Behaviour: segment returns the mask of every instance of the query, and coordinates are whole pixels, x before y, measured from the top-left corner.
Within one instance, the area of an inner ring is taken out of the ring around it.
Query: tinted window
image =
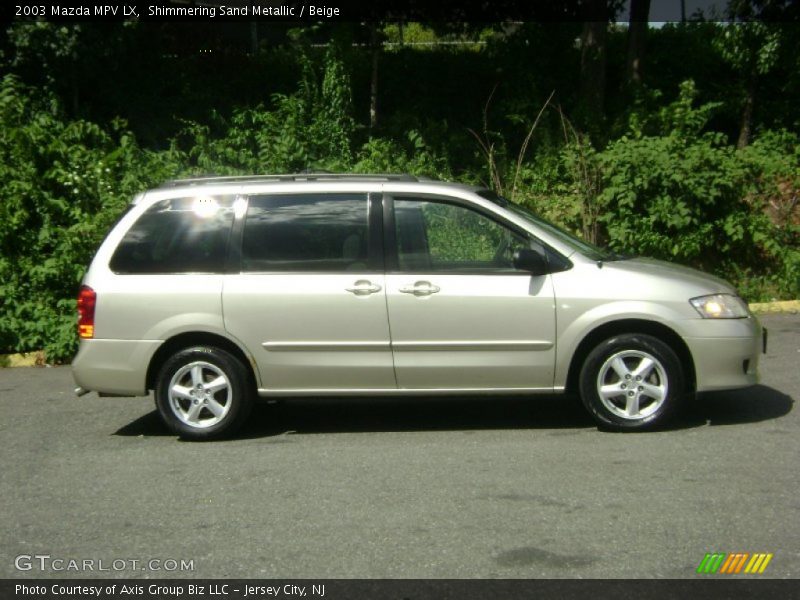
[[[400,270],[415,271],[434,271],[488,269],[513,269],[513,255],[516,250],[530,247],[530,242],[521,236],[480,213],[459,205],[422,200],[398,198],[394,200],[396,232]]]
[[[368,203],[366,194],[316,194],[312,195],[273,195],[250,198],[244,230],[242,250],[242,271],[347,271],[367,269],[368,259]]]
[[[202,272],[223,272],[225,263],[227,244],[233,219],[232,198],[199,197],[164,200],[156,203],[143,214],[125,235],[111,259],[110,267],[115,273],[144,274]]]

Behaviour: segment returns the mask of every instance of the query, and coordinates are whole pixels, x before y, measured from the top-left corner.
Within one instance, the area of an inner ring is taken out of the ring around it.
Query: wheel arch
[[[649,334],[668,344],[678,357],[684,369],[684,374],[688,391],[693,392],[696,388],[696,375],[693,358],[688,347],[682,338],[673,329],[659,322],[642,319],[619,319],[600,325],[586,334],[576,348],[571,358],[566,383],[566,391],[577,393],[579,389],[579,377],[581,369],[590,352],[602,341],[615,335],[626,334]]]
[[[258,375],[255,363],[251,356],[238,344],[232,340],[216,333],[198,331],[180,333],[166,340],[155,352],[149,363],[145,381],[147,390],[155,389],[155,380],[163,365],[170,356],[183,349],[195,346],[214,346],[229,353],[238,359],[242,363],[246,370],[254,391],[258,388]]]

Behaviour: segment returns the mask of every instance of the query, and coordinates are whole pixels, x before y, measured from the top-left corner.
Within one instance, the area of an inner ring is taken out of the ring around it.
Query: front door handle
[[[358,296],[363,296],[372,294],[378,292],[382,289],[380,285],[374,284],[368,280],[359,280],[355,282],[353,287],[346,288],[346,291]]]
[[[438,286],[434,285],[427,281],[418,281],[411,285],[402,287],[398,290],[402,293],[412,294],[416,296],[427,296],[439,292],[441,288]]]

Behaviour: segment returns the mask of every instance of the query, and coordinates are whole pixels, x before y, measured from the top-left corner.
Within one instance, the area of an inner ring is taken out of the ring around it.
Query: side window
[[[513,253],[522,248],[531,248],[530,241],[477,211],[455,204],[408,198],[394,198],[395,223],[399,266],[401,270],[416,271],[507,270],[513,269]]]
[[[224,271],[228,240],[233,220],[233,199],[229,197],[198,197],[169,199],[157,202],[143,213],[125,235],[115,251],[109,265],[112,271],[122,274],[159,274],[196,272],[215,273]]]
[[[364,270],[368,268],[368,200],[366,194],[300,194],[251,197],[244,227],[242,250],[242,271],[320,271],[328,272]]]

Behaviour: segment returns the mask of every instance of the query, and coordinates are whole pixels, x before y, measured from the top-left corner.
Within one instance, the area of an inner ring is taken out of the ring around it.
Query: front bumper
[[[758,366],[761,353],[766,351],[766,338],[765,333],[757,319],[753,316],[743,319],[706,319],[693,322],[690,335],[682,336],[693,358],[696,377],[696,391],[701,392],[739,388],[753,385],[759,382]]]
[[[146,385],[146,375],[150,361],[158,348],[164,342],[155,340],[138,341],[124,340],[90,339],[81,341],[79,350],[72,363],[72,372],[76,385],[83,389],[108,394],[136,396],[143,396],[147,394]]]

